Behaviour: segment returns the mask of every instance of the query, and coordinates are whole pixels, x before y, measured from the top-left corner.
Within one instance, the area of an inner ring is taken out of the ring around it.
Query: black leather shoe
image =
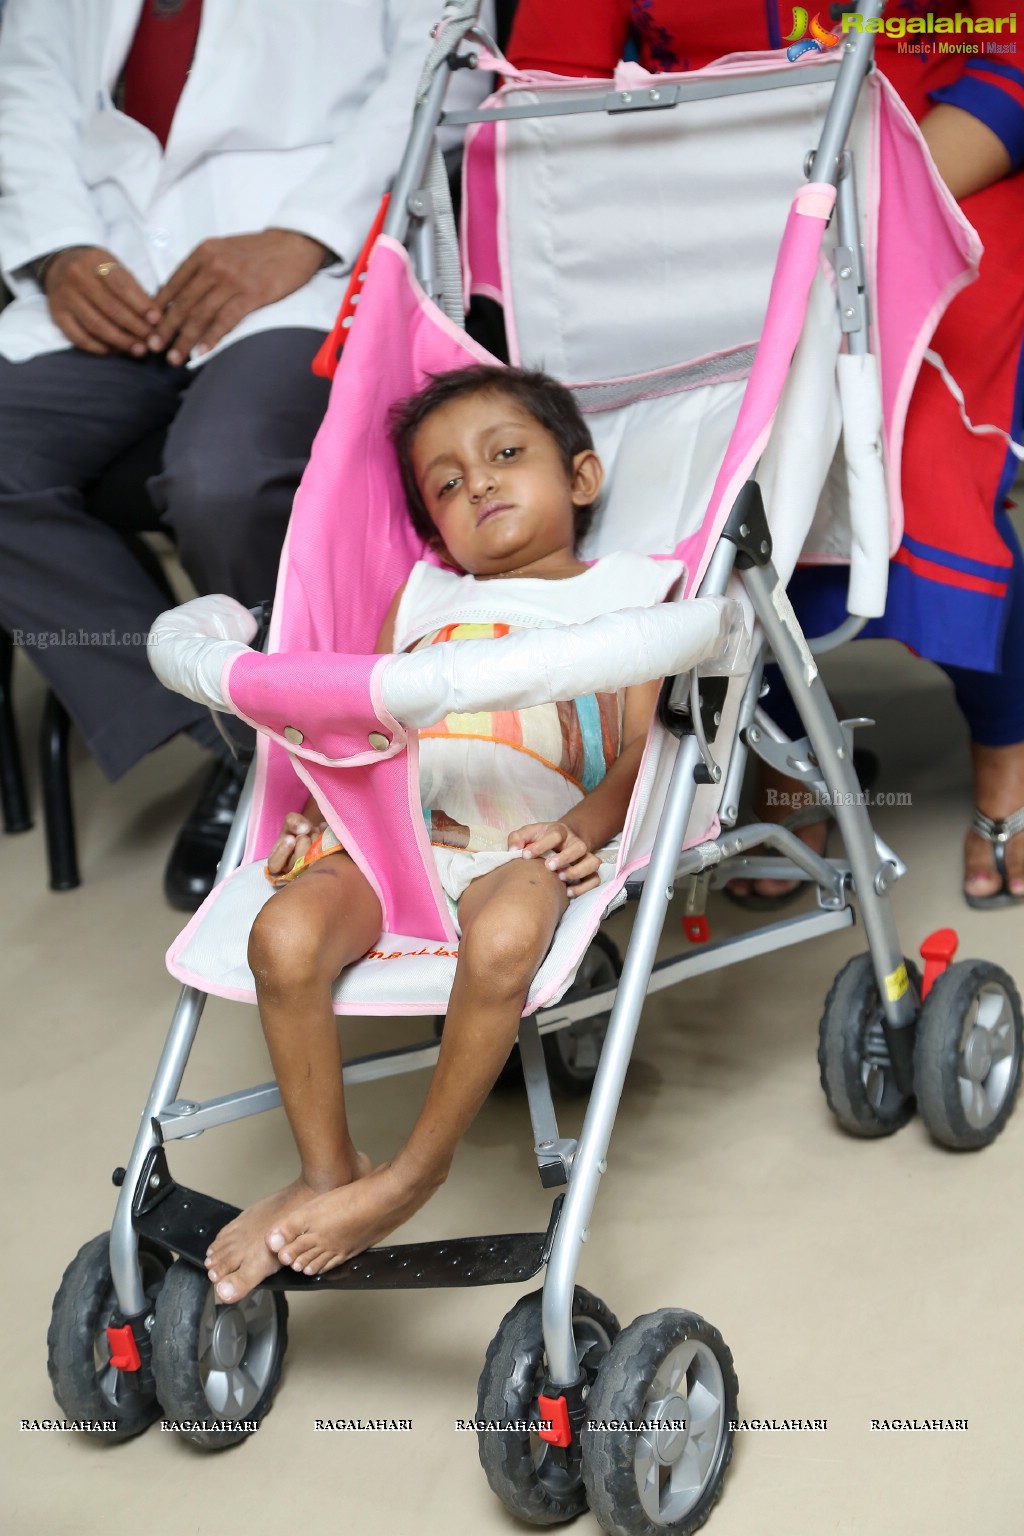
[[[246,770],[243,764],[217,762],[211,771],[198,798],[175,841],[164,873],[164,893],[170,905],[178,910],[194,912],[212,889],[217,868],[239,800]]]

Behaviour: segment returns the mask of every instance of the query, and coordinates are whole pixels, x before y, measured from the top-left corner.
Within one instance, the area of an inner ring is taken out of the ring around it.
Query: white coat
[[[142,0],[7,0],[0,37],[0,267],[15,300],[0,315],[0,355],[17,362],[70,345],[49,315],[46,299],[26,268],[47,253],[71,245],[96,245],[110,250],[147,291],[154,292],[203,239],[277,227],[296,230],[322,242],[342,258],[294,293],[247,316],[220,345],[275,327],[331,328],[344,290],[343,275],[360,251],[379,201],[402,156],[417,81],[443,0],[204,0],[196,53],[164,149],[148,129],[116,109],[112,98],[141,12]]]

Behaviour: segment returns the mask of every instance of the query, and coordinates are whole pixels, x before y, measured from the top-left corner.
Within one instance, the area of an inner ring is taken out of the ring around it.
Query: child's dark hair
[[[422,538],[430,539],[436,532],[417,485],[411,464],[411,447],[416,434],[429,415],[452,401],[487,392],[502,394],[517,402],[555,439],[567,474],[571,475],[575,455],[594,448],[592,436],[570,391],[543,371],[481,364],[433,375],[429,386],[393,407],[389,418],[390,436],[396,452],[411,521]],[[575,508],[575,539],[577,544],[584,538],[592,521],[595,505]]]

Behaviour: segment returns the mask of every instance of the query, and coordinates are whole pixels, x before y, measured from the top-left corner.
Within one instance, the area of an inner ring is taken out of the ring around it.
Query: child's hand
[[[281,832],[267,860],[267,870],[274,877],[289,872],[297,860],[305,855],[316,835],[323,830],[324,822],[315,823],[302,813],[294,812],[286,816]]]
[[[568,888],[567,893],[570,897],[576,897],[598,886],[601,861],[587,846],[581,837],[563,822],[546,822],[524,826],[508,836],[508,849],[522,848],[523,859],[543,858],[547,868],[557,873]]]

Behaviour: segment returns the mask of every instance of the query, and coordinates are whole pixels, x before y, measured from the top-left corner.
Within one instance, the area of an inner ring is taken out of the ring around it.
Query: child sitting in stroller
[[[339,1038],[330,994],[336,977],[378,942],[382,908],[370,881],[343,849],[313,800],[288,818],[266,864],[268,876],[280,887],[253,924],[248,951],[263,1029],[301,1163],[297,1180],[252,1206],[217,1234],[205,1261],[220,1301],[238,1301],[281,1265],[315,1276],[385,1238],[425,1203],[447,1177],[456,1146],[479,1110],[514,1044],[527,994],[569,901],[597,886],[607,845],[623,828],[658,690],[657,682],[563,702],[485,714],[452,714],[419,736],[421,800],[440,881],[462,940],[438,1060],[420,1115],[401,1150],[377,1168],[352,1144],[346,1119]],[[418,562],[391,604],[376,643],[380,652],[398,651],[461,638],[501,637],[511,629],[583,622],[604,612],[662,602],[681,573],[681,564],[623,552],[587,564],[575,553],[591,521],[604,473],[572,394],[542,373],[480,365],[440,375],[395,411],[391,428],[412,521],[445,565]]]

